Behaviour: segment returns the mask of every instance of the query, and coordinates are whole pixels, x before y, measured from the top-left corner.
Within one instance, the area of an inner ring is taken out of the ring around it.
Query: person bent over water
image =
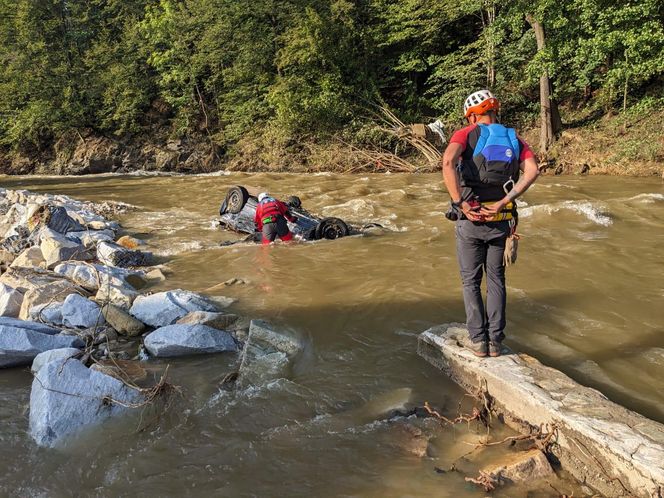
[[[288,228],[287,221],[295,222],[296,218],[291,214],[288,206],[284,203],[270,196],[266,192],[258,194],[258,203],[254,219],[257,229],[262,232],[262,244],[267,245],[276,240],[277,236],[284,242],[293,240],[293,235]]]
[[[508,237],[514,233],[517,217],[515,200],[528,189],[538,176],[539,170],[533,153],[527,143],[518,137],[515,130],[498,123],[499,101],[486,89],[470,94],[464,104],[464,113],[469,125],[453,134],[442,160],[444,182],[451,197],[451,208],[446,217],[456,221],[457,254],[462,281],[467,324],[474,354],[481,357],[489,355],[495,357],[500,355],[506,321],[506,297],[504,253]],[[480,291],[484,271],[487,276],[486,308]]]

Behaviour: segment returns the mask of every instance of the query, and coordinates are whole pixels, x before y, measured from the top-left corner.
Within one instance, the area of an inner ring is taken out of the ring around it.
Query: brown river
[[[173,272],[161,287],[206,291],[235,276],[249,282],[214,290],[238,300],[230,310],[290,327],[306,338],[307,351],[290,378],[234,392],[219,389],[222,378],[236,366],[234,355],[202,356],[170,362],[170,381],[182,387],[183,395],[159,421],[138,432],[137,416],[97,428],[61,450],[38,449],[26,433],[31,374],[25,369],[0,371],[0,496],[406,496],[485,497],[485,493],[448,468],[453,464],[470,473],[504,449],[486,449],[461,459],[483,435],[465,424],[438,431],[430,445],[430,457],[419,458],[402,450],[393,424],[372,419],[371,398],[401,388],[412,388],[411,402],[417,406],[428,401],[453,417],[464,393],[416,354],[416,335],[432,325],[464,319],[452,224],[442,216],[448,201],[439,175],[311,175],[235,174],[203,176],[0,177],[0,186],[66,194],[78,199],[122,201],[139,207],[119,219],[126,231],[146,240]],[[591,177],[543,177],[524,197],[520,208],[522,236],[518,263],[508,270],[508,344],[606,394],[610,399],[664,423],[664,184],[658,179]],[[220,242],[240,238],[215,228],[214,219],[227,188],[234,184],[260,186],[279,196],[298,194],[309,211],[360,223],[377,222],[389,231],[337,240],[264,248],[246,243],[222,248]],[[494,492],[493,496],[558,496],[549,486],[532,493],[513,487]],[[571,482],[559,481],[565,492],[583,495]],[[497,426],[493,438],[502,440],[504,430]]]

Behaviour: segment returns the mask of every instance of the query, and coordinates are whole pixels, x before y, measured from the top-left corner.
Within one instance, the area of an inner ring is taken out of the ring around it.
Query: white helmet
[[[489,90],[480,90],[473,93],[465,100],[463,111],[464,109],[464,115],[467,119],[470,114],[483,114],[490,110],[495,110],[496,112],[499,108],[499,102]]]
[[[259,194],[258,197],[257,196],[259,202],[263,201],[263,200],[269,196],[270,195],[266,192],[263,192]]]

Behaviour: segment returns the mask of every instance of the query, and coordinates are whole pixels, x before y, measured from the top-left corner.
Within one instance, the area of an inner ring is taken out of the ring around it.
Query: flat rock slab
[[[209,300],[198,294],[188,291],[178,289],[165,292],[161,292],[146,296],[138,296],[134,301],[130,311],[131,315],[135,317],[144,323],[154,327],[162,327],[173,324],[178,320],[193,311],[208,311],[212,312],[217,311],[217,306]]]
[[[446,372],[450,377],[467,390],[473,392],[483,383],[492,398],[497,412],[502,415],[509,425],[526,434],[536,427],[556,427],[558,431],[557,443],[552,446],[552,452],[560,461],[563,468],[604,495],[611,497],[630,495],[649,498],[664,490],[664,425],[655,422],[610,401],[598,391],[578,384],[558,370],[542,365],[538,360],[525,354],[515,354],[505,347],[500,358],[476,358],[468,347],[468,332],[461,324],[447,324],[427,330],[419,336],[418,353],[435,366]]]
[[[60,331],[38,323],[6,318],[2,317],[0,321],[0,368],[29,365],[38,354],[50,350],[64,348],[81,348],[85,345],[78,337],[55,335]]]
[[[72,360],[81,353],[81,350],[74,348],[60,348],[62,349],[57,349],[46,351],[37,355],[34,359],[31,367],[31,371],[36,374],[43,366],[53,361],[60,360]]]
[[[231,334],[205,325],[192,325],[178,324],[162,327],[149,334],[145,339],[144,343],[147,350],[155,357],[173,357],[199,354],[216,353],[230,351],[237,351],[237,346]]]
[[[101,372],[90,370],[78,361],[69,361],[60,359],[43,365],[36,374],[33,381],[30,399],[30,413],[29,420],[30,434],[38,445],[48,447],[57,446],[65,437],[73,434],[85,427],[101,423],[109,418],[123,414],[130,409],[120,405],[115,401],[128,405],[140,403],[143,399],[139,392],[125,386],[122,382]]]
[[[77,294],[70,294],[64,301],[61,311],[64,325],[75,328],[90,328],[103,325],[105,324],[105,319],[101,312],[100,307],[96,303]]]

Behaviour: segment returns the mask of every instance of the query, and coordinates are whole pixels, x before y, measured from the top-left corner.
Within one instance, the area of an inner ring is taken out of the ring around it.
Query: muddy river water
[[[249,283],[214,289],[214,293],[237,298],[233,311],[288,326],[306,337],[307,351],[290,378],[237,392],[219,390],[220,381],[234,366],[234,356],[203,356],[171,362],[171,380],[183,388],[183,396],[159,422],[138,433],[136,416],[97,429],[61,451],[37,449],[26,433],[31,376],[26,369],[0,371],[0,495],[50,496],[485,496],[456,472],[439,473],[471,448],[479,435],[464,425],[440,432],[431,444],[431,457],[420,459],[402,450],[391,424],[371,420],[371,407],[359,408],[374,396],[400,388],[411,388],[414,405],[429,401],[454,416],[463,393],[416,354],[416,335],[434,324],[464,320],[452,224],[442,217],[448,200],[438,175],[383,175],[377,176],[235,174],[187,177],[108,176],[69,178],[1,178],[2,187],[65,194],[92,201],[117,200],[139,207],[119,219],[126,230],[149,242],[173,272],[161,287],[206,291],[235,276]],[[520,212],[522,237],[518,264],[508,270],[508,344],[605,393],[609,398],[664,423],[664,185],[660,179],[544,177],[524,197]],[[215,215],[228,186],[238,184],[260,186],[279,196],[297,194],[310,211],[358,222],[377,222],[391,230],[379,234],[265,249],[248,244],[220,247],[220,242],[239,237],[214,228]],[[498,492],[493,496],[526,496],[515,488]],[[480,456],[463,464],[471,467],[489,456]],[[554,496],[552,489],[531,496]]]

